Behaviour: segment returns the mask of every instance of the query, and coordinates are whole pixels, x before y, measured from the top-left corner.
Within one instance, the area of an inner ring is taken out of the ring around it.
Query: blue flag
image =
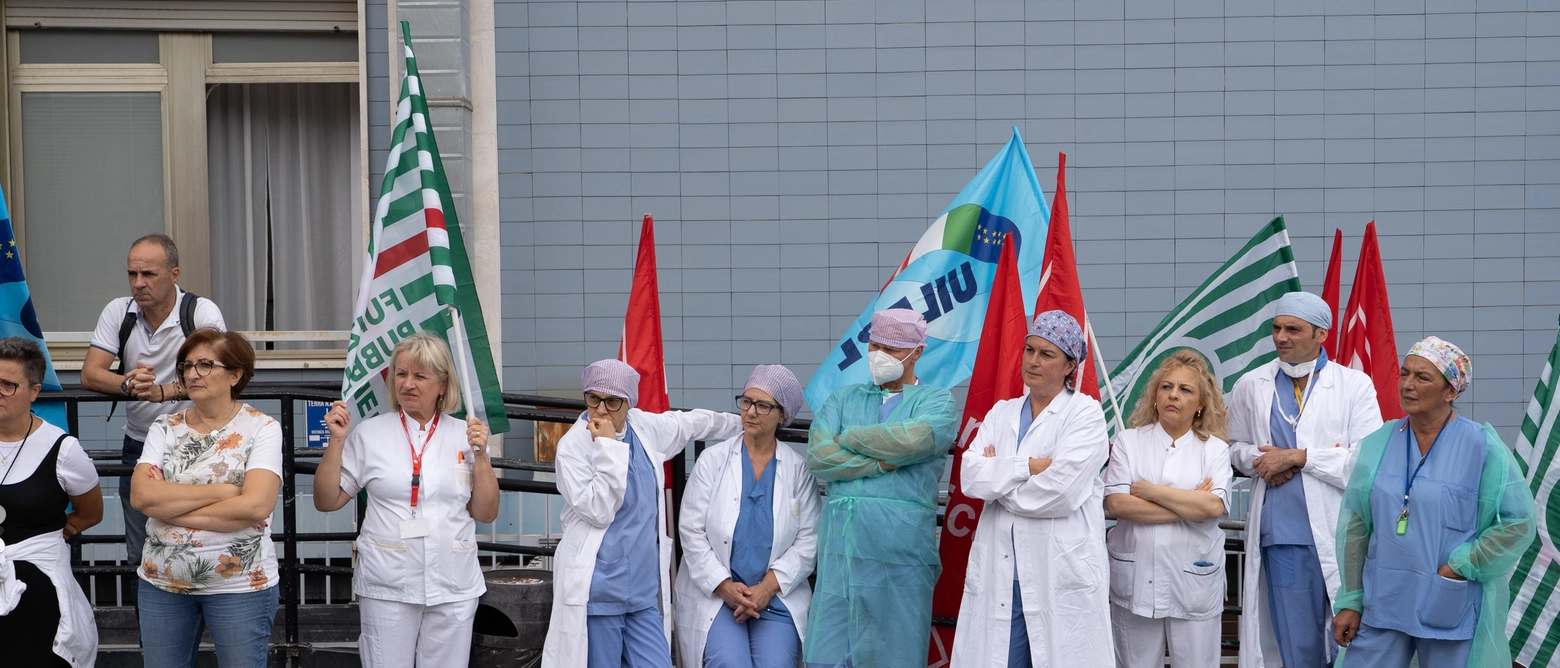
[[[0,193],[0,254],[0,338],[19,337],[34,340],[42,350],[45,360],[45,370],[42,386],[44,391],[58,391],[62,389],[57,377],[37,318],[23,271],[22,262],[4,198]],[[68,430],[65,404],[58,402],[35,402],[32,407],[32,412],[55,426]]]
[[[888,283],[855,320],[811,378],[805,391],[806,399],[816,412],[837,387],[871,381],[865,358],[872,312],[889,308],[909,308],[921,312],[928,322],[926,349],[915,370],[921,383],[950,388],[970,378],[1003,239],[1008,232],[1013,234],[1025,303],[1032,305],[1038,294],[1049,211],[1021,136],[1015,126],[1012,138],[994,158],[969,182],[923,236]]]

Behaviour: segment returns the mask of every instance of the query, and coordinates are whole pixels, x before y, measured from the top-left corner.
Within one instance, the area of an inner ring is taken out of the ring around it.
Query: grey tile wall
[[[1318,291],[1333,228],[1345,230],[1345,300],[1364,225],[1378,221],[1400,352],[1432,332],[1463,346],[1474,356],[1476,384],[1461,404],[1510,439],[1554,335],[1560,297],[1560,3],[1417,0],[1334,2],[1091,0],[685,0],[678,2],[509,2],[496,3],[506,390],[574,394],[581,364],[616,353],[641,213],[655,214],[669,384],[674,405],[722,408],[755,362],[785,362],[805,381],[834,341],[949,200],[1019,126],[1049,197],[1058,150],[1068,154],[1073,226],[1085,292],[1106,358],[1116,360],[1274,213],[1285,214],[1305,287]],[[381,164],[386,131],[382,115],[372,114],[371,145]],[[383,39],[370,39],[370,67],[383,71]],[[370,28],[382,30],[383,14],[369,3]],[[386,85],[375,81],[370,100],[385,101]]]

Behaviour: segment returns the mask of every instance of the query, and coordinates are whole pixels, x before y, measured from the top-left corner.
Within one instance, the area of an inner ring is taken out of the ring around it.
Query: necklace
[[[19,459],[19,455],[29,438],[36,431],[33,420],[33,416],[29,416],[29,428],[21,442],[17,447],[14,459],[10,459],[9,463],[3,475],[0,475],[0,485],[3,485],[11,470]]]
[[[189,412],[190,416],[193,418],[192,422],[199,422],[206,432],[205,436],[209,436],[215,434],[218,428],[212,428],[199,413],[192,408]],[[236,406],[231,412],[223,423],[224,428],[235,417],[239,409],[243,406],[235,401]]]

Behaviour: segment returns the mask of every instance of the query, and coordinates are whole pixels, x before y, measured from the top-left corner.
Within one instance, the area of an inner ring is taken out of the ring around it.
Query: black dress
[[[0,616],[0,649],[6,666],[59,666],[69,668],[69,663],[52,651],[61,613],[54,585],[43,571],[28,561],[14,560],[16,578],[27,585],[18,606],[7,615]],[[31,476],[21,481],[0,486],[0,506],[6,509],[6,517],[0,525],[4,532],[0,537],[8,546],[18,544],[28,539],[65,528],[69,498],[57,480],[58,453],[65,438],[63,434]]]

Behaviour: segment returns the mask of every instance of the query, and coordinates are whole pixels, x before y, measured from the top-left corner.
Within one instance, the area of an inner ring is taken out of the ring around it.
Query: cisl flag
[[[1021,370],[1028,325],[1012,236],[1008,235],[995,273],[960,427],[960,434],[954,448],[947,509],[939,543],[939,554],[942,570],[934,589],[933,617],[957,618],[963,591],[970,546],[984,502],[963,495],[961,484],[961,458],[987,412],[999,401],[1020,396],[1024,393]],[[949,663],[955,635],[953,626],[938,625],[933,628],[928,666],[938,668]]]
[[[505,433],[509,428],[480,305],[450,191],[430,123],[409,34],[409,23],[401,22],[406,67],[381,194],[372,225],[367,260],[359,286],[350,333],[342,395],[358,420],[380,414],[389,405],[385,375],[388,371],[391,352],[398,341],[421,330],[451,341],[464,377],[472,383],[471,405],[464,407],[467,414],[481,415],[493,433]],[[450,392],[460,392],[461,378],[451,378]]]
[[[1011,139],[1001,151],[970,181],[922,237],[874,300],[870,301],[814,373],[803,393],[810,406],[820,408],[834,390],[846,385],[871,381],[865,358],[872,312],[892,308],[906,308],[921,311],[928,325],[926,348],[915,369],[919,382],[949,389],[970,378],[998,258],[1006,235],[1012,233],[1021,284],[1031,298],[1038,290],[1043,247],[1037,242],[1047,230],[1046,202],[1016,126]]]
[[[1343,335],[1339,343],[1339,360],[1348,367],[1361,371],[1372,378],[1383,420],[1391,420],[1403,417],[1398,395],[1399,364],[1387,290],[1374,221],[1370,221],[1366,228],[1349,301],[1340,325],[1336,325]]]

